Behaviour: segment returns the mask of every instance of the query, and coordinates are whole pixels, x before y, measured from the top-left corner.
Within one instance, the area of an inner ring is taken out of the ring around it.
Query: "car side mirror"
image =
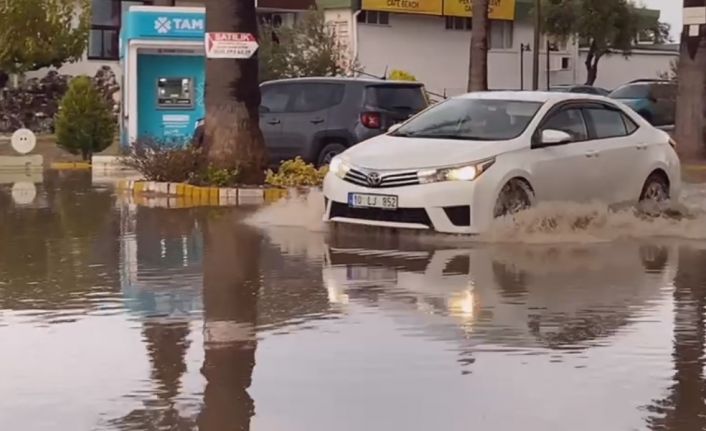
[[[402,124],[400,123],[396,123],[398,124],[394,124],[387,129],[387,131],[388,133],[392,133],[399,129],[400,128]]]
[[[568,143],[572,141],[571,135],[566,132],[560,130],[550,129],[542,130],[540,142],[541,146],[551,146],[563,144]]]
[[[260,105],[259,108],[259,112],[262,113],[267,113],[271,111],[265,106]]]

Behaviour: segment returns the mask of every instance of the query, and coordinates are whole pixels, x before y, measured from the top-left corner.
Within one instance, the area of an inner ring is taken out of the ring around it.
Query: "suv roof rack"
[[[644,78],[642,79],[636,79],[629,82],[627,83],[633,84],[631,83],[651,82],[664,82],[666,83],[671,81],[663,79],[655,78]]]

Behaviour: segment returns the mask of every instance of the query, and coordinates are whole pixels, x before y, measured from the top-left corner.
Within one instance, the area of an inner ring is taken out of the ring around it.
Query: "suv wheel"
[[[317,166],[322,167],[320,166],[328,165],[335,156],[343,152],[347,148],[343,145],[338,143],[332,143],[324,145],[317,158]]]

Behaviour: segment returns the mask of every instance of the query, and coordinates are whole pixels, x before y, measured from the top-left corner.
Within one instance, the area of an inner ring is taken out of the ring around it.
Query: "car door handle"
[[[647,145],[645,144],[639,144],[636,146],[637,150],[645,150],[647,147]]]
[[[321,118],[315,118],[309,121],[313,124],[319,124],[324,122],[325,121]]]
[[[267,124],[274,125],[280,124],[280,120],[276,119],[271,119],[273,120],[269,120],[268,119]]]
[[[586,151],[585,156],[589,158],[599,157],[598,156],[598,152],[594,150],[590,150],[592,151]]]

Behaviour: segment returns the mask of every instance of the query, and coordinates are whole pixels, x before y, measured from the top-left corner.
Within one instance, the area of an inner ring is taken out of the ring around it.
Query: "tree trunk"
[[[254,402],[248,393],[255,365],[258,294],[261,286],[260,257],[261,236],[256,230],[235,220],[232,212],[226,211],[219,214],[210,214],[204,221],[203,299],[204,313],[204,363],[201,371],[206,380],[203,406],[198,418],[198,430],[203,431],[250,430],[250,421],[254,413]]]
[[[704,103],[706,79],[706,36],[702,36],[695,57],[692,59],[687,50],[685,33],[682,38],[680,58],[678,68],[678,81],[677,100],[675,118],[675,137],[677,144],[677,150],[681,158],[685,160],[698,160],[706,157],[706,149],[704,145]]]
[[[589,50],[585,63],[587,74],[585,85],[593,86],[597,78],[598,74],[598,65],[600,58],[605,54],[601,52],[597,52],[595,42],[593,42]]]
[[[205,96],[206,108],[205,131],[205,142],[208,162],[216,168],[225,169],[239,168],[241,182],[248,184],[261,184],[264,179],[264,168],[266,164],[266,153],[262,134],[259,125],[259,116],[260,94],[258,76],[258,61],[256,55],[249,59],[207,59]],[[257,37],[257,20],[254,0],[206,0],[206,32],[236,32],[251,33]]]
[[[488,88],[488,77],[487,73],[488,65],[488,39],[489,23],[488,16],[489,0],[472,0],[472,12],[473,10],[470,52],[470,59],[468,81],[468,91],[486,91]]]

